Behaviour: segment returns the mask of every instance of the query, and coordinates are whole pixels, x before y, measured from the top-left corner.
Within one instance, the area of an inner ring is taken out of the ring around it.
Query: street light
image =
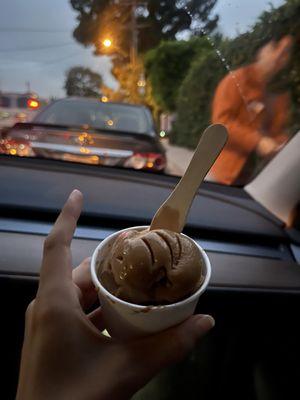
[[[139,80],[137,82],[138,91],[140,95],[144,96],[146,92],[146,81],[143,73],[141,73],[140,76]]]
[[[101,97],[101,102],[105,102],[104,103],[108,102],[108,97],[104,95]]]
[[[146,86],[146,81],[144,79],[140,79],[139,81],[138,79],[137,86],[141,88],[142,88]]]
[[[103,43],[104,47],[108,48],[111,47],[112,43],[111,39],[107,38],[105,39],[104,39],[102,43]]]

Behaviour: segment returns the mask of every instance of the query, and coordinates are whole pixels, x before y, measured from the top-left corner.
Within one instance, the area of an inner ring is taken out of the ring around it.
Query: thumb
[[[200,339],[214,326],[215,322],[211,316],[207,315],[194,315],[181,324],[171,328],[162,332],[140,340],[138,345],[142,345],[144,361],[149,374],[154,375],[161,369],[171,364],[182,360],[193,348],[199,339]]]

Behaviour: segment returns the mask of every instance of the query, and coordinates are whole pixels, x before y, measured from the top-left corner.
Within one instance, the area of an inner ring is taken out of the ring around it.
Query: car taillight
[[[160,171],[164,169],[166,165],[166,159],[164,155],[159,153],[135,153],[125,162],[124,166],[136,169],[144,169],[149,170]]]
[[[39,102],[38,100],[29,98],[27,101],[27,104],[28,108],[32,109],[36,109],[39,108],[40,103]]]
[[[0,153],[4,154],[20,156],[22,157],[27,156],[33,156],[34,154],[32,149],[30,143],[24,140],[15,140],[8,137],[4,139],[0,140]]]

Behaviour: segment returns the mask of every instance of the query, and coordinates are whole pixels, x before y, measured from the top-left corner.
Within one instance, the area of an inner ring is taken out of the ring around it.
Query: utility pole
[[[129,31],[129,51],[126,56],[129,56],[129,61],[128,65],[130,78],[128,80],[128,87],[127,92],[132,102],[138,102],[141,95],[144,96],[145,94],[145,80],[143,72],[141,70],[141,65],[138,58],[138,39],[140,26],[137,22],[137,8],[142,5],[146,5],[147,3],[140,0],[114,0],[114,4],[118,4],[122,7],[126,7],[126,13],[128,17],[128,26],[123,28]]]
[[[133,70],[135,70],[136,65],[137,61],[138,47],[138,30],[136,18],[136,14],[137,0],[131,0],[131,38],[130,57],[130,61],[132,69]]]
[[[31,90],[30,85],[30,81],[26,81],[26,85],[27,91],[29,94]]]
[[[129,0],[125,1],[121,0],[113,0],[113,4],[119,4],[120,6],[124,6],[129,8],[129,25],[131,36],[129,52],[129,61],[132,67],[132,69],[136,66],[138,53],[138,27],[136,19],[136,11],[138,4],[138,0]]]

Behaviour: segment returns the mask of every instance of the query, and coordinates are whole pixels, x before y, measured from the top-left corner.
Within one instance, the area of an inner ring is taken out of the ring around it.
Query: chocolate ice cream
[[[193,294],[200,286],[202,282],[202,256],[199,249],[191,239],[180,234],[167,230],[130,230],[123,233],[118,237],[107,255],[101,262],[99,270],[99,280],[108,291],[117,297],[132,303],[144,305],[152,305],[167,304],[177,302]]]

